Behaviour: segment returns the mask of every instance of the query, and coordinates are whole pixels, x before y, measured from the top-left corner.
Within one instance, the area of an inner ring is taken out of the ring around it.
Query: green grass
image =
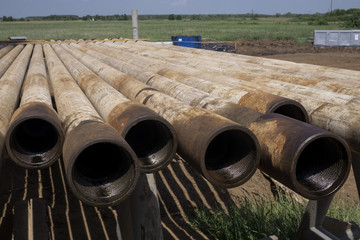
[[[292,39],[301,44],[312,39],[314,29],[328,29],[341,28],[336,24],[325,26],[308,25],[307,23],[293,22],[279,18],[267,18],[256,20],[252,20],[240,18],[232,18],[225,20],[183,20],[179,21],[159,20],[145,20],[139,21],[139,38],[149,38],[153,41],[171,41],[171,36],[182,35],[201,35],[203,39],[217,41],[233,41],[240,38],[253,39],[267,38],[276,39]],[[116,38],[121,37],[128,38],[132,38],[132,32],[131,21],[97,21],[93,22],[87,21],[32,21],[28,22],[0,22],[0,40],[6,40],[10,36],[27,36],[29,40],[49,40],[53,39],[57,40],[86,38],[87,39],[94,39]]]
[[[255,197],[243,197],[238,199],[238,207],[234,206],[231,207],[228,214],[221,209],[218,209],[211,212],[207,208],[198,209],[191,215],[190,220],[194,227],[200,230],[211,239],[231,240],[236,239],[240,240],[245,239],[253,240],[262,238],[268,236],[275,235],[282,239],[294,239],[306,206],[299,203],[289,196],[281,196],[275,201],[269,201],[269,199],[264,197],[257,196]],[[358,203],[351,204],[345,203],[341,200],[333,201],[327,215],[343,221],[354,221],[360,224],[360,207]]]

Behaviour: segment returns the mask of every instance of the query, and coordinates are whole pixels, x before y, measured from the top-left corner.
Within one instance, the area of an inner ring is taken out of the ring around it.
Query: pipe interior
[[[72,177],[75,186],[81,195],[84,195],[96,202],[103,198],[109,198],[116,197],[127,192],[135,178],[135,168],[133,160],[130,154],[122,147],[113,143],[101,142],[89,146],[81,152],[75,160],[72,172]]]
[[[10,141],[10,146],[14,155],[21,161],[27,164],[36,165],[51,159],[54,157],[53,155],[57,154],[59,145],[60,138],[59,134],[53,125],[49,122],[45,120],[41,119],[29,119],[22,122],[15,127],[12,133]]]
[[[208,172],[213,179],[222,183],[227,183],[232,184],[238,182],[240,177],[241,178],[247,177],[249,173],[252,173],[257,167],[256,162],[257,150],[256,145],[251,137],[245,132],[237,130],[230,130],[223,132],[214,138],[209,145],[206,151],[205,160],[205,165]]]
[[[276,108],[277,109],[273,112],[298,120],[303,122],[307,122],[307,118],[303,110],[299,107],[293,104],[286,104]]]
[[[308,144],[299,157],[296,167],[296,179],[305,190],[312,192],[317,192],[324,191],[341,183],[342,178],[346,177],[346,171],[349,157],[343,145],[333,138],[320,138]]]
[[[174,141],[173,135],[168,127],[162,123],[156,120],[146,120],[138,123],[130,129],[125,138],[128,143],[134,151],[140,161],[141,167],[150,167],[158,165],[167,160],[169,156],[173,151]]]

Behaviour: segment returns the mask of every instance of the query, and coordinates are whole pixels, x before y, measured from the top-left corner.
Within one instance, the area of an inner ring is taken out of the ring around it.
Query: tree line
[[[333,11],[325,13],[305,14],[294,14],[290,12],[283,14],[277,13],[273,15],[258,14],[253,12],[245,14],[199,14],[185,15],[181,14],[175,15],[176,14],[162,15],[139,15],[137,19],[141,20],[211,20],[215,20],[238,19],[236,18],[257,20],[259,18],[273,17],[282,18],[290,18],[290,21],[301,22],[308,22],[309,25],[327,25],[331,22],[343,22],[345,27],[350,28],[360,28],[360,8],[353,8],[347,10],[337,9]],[[115,21],[113,20],[122,21],[127,21],[131,19],[131,17],[125,14],[116,14],[114,15],[88,15],[80,17],[76,15],[60,15],[38,16],[34,16],[16,19],[11,16],[3,16],[0,20],[5,22],[20,21],[68,21],[72,20],[95,21]]]

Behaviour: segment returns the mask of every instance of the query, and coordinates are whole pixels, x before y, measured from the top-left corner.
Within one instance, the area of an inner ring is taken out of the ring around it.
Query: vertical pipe
[[[45,44],[44,49],[50,80],[54,89],[54,95],[57,106],[59,116],[65,131],[65,138],[63,150],[63,158],[67,182],[71,190],[79,199],[88,204],[101,207],[118,204],[129,196],[135,187],[139,176],[137,160],[135,154],[119,133],[118,133],[111,127],[103,122],[101,118],[55,53],[49,44]]]
[[[6,145],[8,153],[11,159],[21,166],[28,168],[39,168],[48,167],[58,159],[61,154],[64,136],[61,123],[56,112],[52,107],[52,103],[48,85],[46,68],[43,56],[42,46],[38,43],[35,47],[27,75],[23,85],[23,91],[20,106],[13,115],[6,138]]]
[[[133,9],[132,12],[132,27],[133,35],[133,39],[138,39],[138,10]]]

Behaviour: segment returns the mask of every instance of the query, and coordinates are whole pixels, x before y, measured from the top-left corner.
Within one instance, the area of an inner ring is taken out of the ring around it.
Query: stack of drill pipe
[[[9,67],[15,59],[23,49],[24,47],[24,45],[18,45],[14,48],[0,59],[0,77],[4,74]],[[28,65],[26,64],[25,64],[26,66]]]
[[[50,45],[46,44],[43,46],[50,79],[53,87],[55,99],[59,117],[63,126],[65,134],[65,139],[63,149],[63,160],[65,168],[65,173],[68,185],[75,196],[76,196],[85,203],[96,206],[106,206],[118,204],[129,196],[135,187],[139,177],[138,162],[136,155],[120,134],[110,126],[106,124],[93,107],[80,88],[52,49]]]
[[[2,151],[4,144],[5,138],[13,112],[14,112],[18,103],[18,100],[22,83],[23,82],[29,60],[33,49],[33,45],[27,45],[23,51],[19,54],[11,65],[5,73],[0,79],[0,156],[2,156]],[[21,49],[24,47],[22,45]]]
[[[212,74],[221,74],[241,80],[250,82],[263,87],[274,89],[283,90],[316,98],[320,96],[322,100],[330,103],[337,104],[348,105],[351,107],[358,107],[360,102],[360,98],[339,93],[335,93],[310,87],[276,80],[276,79],[268,77],[269,73],[255,73],[253,68],[244,69],[244,68],[234,66],[230,63],[220,63],[212,58],[203,56],[198,54],[182,53],[161,49],[163,50],[154,49],[147,47],[139,46],[132,44],[128,46],[125,44],[119,44],[130,49],[133,48],[137,51],[141,52],[142,55],[150,55],[159,59],[161,59],[170,63],[179,64],[193,67],[202,71],[206,71]]]
[[[167,121],[151,110],[141,104],[132,102],[115,89],[106,83],[90,70],[78,61],[59,45],[53,44],[53,48],[68,70],[96,109],[105,121],[117,130],[125,139],[136,153],[140,164],[140,171],[147,173],[157,171],[166,166],[173,158],[176,152],[176,148],[177,144],[174,129]]]
[[[360,116],[359,112],[347,106],[328,103],[317,99],[287,91],[267,88],[248,82],[218,74],[210,73],[186,66],[182,66],[173,64],[153,58],[148,57],[153,63],[153,69],[161,70],[158,73],[168,77],[174,78],[174,75],[167,73],[166,67],[179,72],[176,78],[175,80],[191,82],[190,80],[193,76],[233,88],[242,90],[260,89],[280,96],[287,97],[300,102],[308,112],[311,124],[335,133],[346,139],[351,148],[355,152],[360,153],[360,130],[358,126],[360,121]],[[110,48],[107,49],[106,54],[122,60],[127,59],[133,55],[128,53],[125,48],[121,48],[121,51],[117,49],[119,45],[115,44],[107,44]],[[137,64],[144,64],[143,57],[137,55]],[[131,64],[135,64],[132,60]],[[182,76],[178,75],[182,72]]]
[[[53,108],[47,80],[46,68],[43,56],[42,46],[38,43],[34,48],[31,61],[27,75],[23,85],[23,89],[20,106],[13,114],[6,138],[6,145],[9,156],[14,162],[23,167],[28,168],[41,168],[48,167],[60,157],[63,144],[64,136],[61,124],[56,112]]]
[[[162,93],[157,90],[146,85],[133,78],[114,69],[104,64],[93,58],[80,58],[81,62],[128,98],[141,103],[158,113],[172,124],[177,134],[178,144],[178,153],[188,162],[212,184],[226,188],[235,187],[245,183],[255,172],[259,163],[259,144],[253,133],[249,130],[230,120],[203,109],[197,108],[193,108]]]
[[[100,76],[106,80],[117,74],[115,71],[104,63],[111,65],[121,71],[171,96],[192,106],[205,108],[230,119],[252,130],[259,140],[261,149],[261,160],[259,168],[266,173],[308,199],[317,199],[336,192],[346,180],[350,167],[350,152],[344,140],[331,133],[316,127],[276,114],[261,114],[255,111],[241,106],[212,96],[204,92],[159,75],[149,72],[144,72],[143,69],[93,51],[88,51],[94,57],[102,61],[97,61],[70,46],[70,52],[94,70],[101,69]],[[336,150],[328,155],[321,155],[327,148]]]
[[[179,52],[193,53],[199,56],[210,56],[214,61],[218,61],[229,64],[237,64],[236,68],[250,68],[254,70],[259,69],[257,70],[264,71],[273,70],[272,75],[279,77],[283,76],[293,78],[302,77],[318,81],[334,82],[341,83],[354,80],[358,81],[360,75],[359,71],[348,70],[346,69],[341,69],[330,67],[319,66],[311,64],[300,63],[296,63],[288,61],[243,55],[239,54],[235,54],[213,51],[206,51],[201,49],[187,48],[177,46],[153,44],[153,43],[141,41],[130,41],[126,44],[135,44],[160,49],[167,49]],[[345,75],[347,79],[343,79]]]
[[[5,46],[6,47],[0,49],[0,58],[1,58],[13,49],[14,46],[12,45],[9,45]]]
[[[284,85],[291,89],[297,86],[290,84],[295,84],[323,90],[327,91],[316,90],[318,93],[307,92],[315,97],[317,93],[323,97],[329,95],[326,91],[336,92],[360,97],[360,85],[359,80],[360,76],[360,72],[351,70],[323,67],[307,64],[295,64],[291,62],[239,55],[227,54],[208,54],[209,51],[199,50],[191,50],[179,47],[171,46],[166,48],[168,48],[175,52],[177,59],[183,52],[190,53],[194,53],[196,57],[202,60],[208,60],[207,56],[217,55],[211,58],[211,62],[205,62],[221,69],[223,74],[226,74],[232,77],[237,77],[243,79],[254,79],[262,76],[277,81],[272,81],[272,83],[280,84],[279,81],[290,83]],[[160,50],[158,45],[139,41],[139,43],[129,42],[127,44],[132,45],[136,44],[143,45],[153,49]],[[332,101],[336,95],[330,94],[330,101]],[[302,88],[298,86],[299,90],[305,91],[310,88]],[[338,95],[340,98],[345,95]],[[194,56],[189,54],[185,56],[189,56]]]
[[[284,97],[281,97],[258,90],[246,89],[232,89],[218,84],[216,87],[213,83],[197,78],[188,79],[188,83],[191,83],[193,87],[195,87],[219,97],[233,102],[245,107],[253,109],[262,113],[278,113],[302,121],[308,121],[308,116],[306,111],[302,105],[298,102]],[[157,72],[164,69],[163,65],[160,60],[152,59],[148,59],[144,57],[138,56],[134,59],[131,54],[127,54],[123,52],[120,55],[115,52],[109,52],[109,49],[98,45],[87,44],[85,48],[80,48],[84,51],[91,51],[91,49],[107,54],[112,57],[116,57],[124,61],[130,62],[134,65],[141,66],[146,66],[146,69]],[[186,72],[185,68],[184,72]]]

